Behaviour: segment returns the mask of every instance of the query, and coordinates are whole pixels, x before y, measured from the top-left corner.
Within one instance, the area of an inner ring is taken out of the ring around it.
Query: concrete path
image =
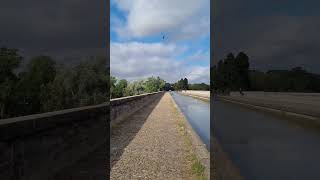
[[[171,94],[167,93],[158,101],[156,101],[144,108],[140,110],[133,115],[122,124],[112,130],[111,141],[111,179],[191,179],[195,179],[192,173],[192,153],[189,147],[179,129],[178,121]]]

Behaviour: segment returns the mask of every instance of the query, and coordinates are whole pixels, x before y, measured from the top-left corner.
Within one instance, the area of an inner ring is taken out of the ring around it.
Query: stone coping
[[[63,124],[69,123],[86,120],[91,120],[97,117],[105,116],[107,121],[107,108],[110,104],[108,102],[97,105],[87,106],[75,108],[56,111],[38,114],[17,117],[5,119],[0,119],[0,140],[6,140],[17,137],[21,137],[30,134],[59,126]]]
[[[162,93],[164,91],[160,91],[152,93],[147,93],[138,95],[123,97],[119,98],[115,98],[110,100],[111,106],[115,105],[119,105],[124,103],[138,99],[151,95],[158,94],[158,93]]]

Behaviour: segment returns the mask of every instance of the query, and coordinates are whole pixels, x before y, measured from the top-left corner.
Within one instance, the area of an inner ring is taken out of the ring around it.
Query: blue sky
[[[110,33],[111,41],[110,59],[111,67],[111,74],[121,79],[136,80],[152,76],[159,76],[169,82],[174,82],[184,77],[188,78],[191,83],[200,83],[202,82],[209,83],[210,51],[210,18],[209,0],[144,0],[111,0],[111,10],[110,17],[111,29]]]

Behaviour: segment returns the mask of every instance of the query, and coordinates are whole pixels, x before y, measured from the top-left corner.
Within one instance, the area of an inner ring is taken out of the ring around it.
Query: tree
[[[98,104],[105,102],[109,99],[108,96],[108,89],[110,80],[107,71],[106,62],[105,58],[98,58],[92,58],[87,61],[83,62],[72,68],[68,67],[60,66],[54,79],[42,92],[41,104],[44,111],[52,111],[56,110],[76,107],[89,105]]]
[[[145,91],[149,93],[159,91],[160,89],[160,83],[158,78],[153,77],[149,77],[145,82],[144,85],[145,83]]]
[[[228,93],[231,90],[248,89],[250,85],[249,78],[249,58],[245,53],[241,52],[235,57],[232,53],[228,54],[225,59],[220,60],[217,65],[216,65],[212,67],[211,78],[213,82],[213,88],[217,91],[224,93]]]
[[[144,88],[144,84],[143,80],[139,80],[141,81],[134,81],[128,84],[125,90],[125,94],[123,95],[128,96],[138,95],[144,92],[145,91]]]
[[[198,90],[209,91],[210,90],[210,86],[204,83],[196,84],[198,83],[194,84],[189,84],[189,89],[192,90]]]
[[[185,78],[183,80],[183,88],[182,86],[183,90],[188,90],[188,80],[189,79]]]
[[[169,83],[165,83],[164,89],[165,91],[174,90],[171,84]]]
[[[236,63],[236,67],[237,73],[236,71],[237,77],[237,88],[246,89],[248,89],[250,85],[249,78],[249,58],[245,53],[241,52],[240,52],[235,59]]]
[[[124,96],[125,94],[125,90],[128,84],[127,80],[123,79],[122,79],[120,80],[119,80],[115,86],[113,93],[112,99],[113,98],[119,98]]]
[[[13,97],[14,97],[13,93],[18,79],[14,71],[19,65],[22,59],[22,58],[19,54],[17,49],[12,49],[4,47],[0,49],[0,118],[4,118],[8,117],[9,110],[11,109],[10,106],[13,106],[14,101]]]
[[[20,80],[17,86],[16,94],[16,98],[22,101],[18,105],[19,110],[23,115],[30,114],[39,113],[43,111],[41,105],[41,95],[48,92],[40,92],[46,90],[47,85],[54,80],[56,73],[55,63],[50,57],[46,56],[37,56],[32,58],[30,62],[27,66],[26,71],[20,74]]]
[[[117,81],[117,80],[114,76],[110,76],[110,97],[112,98],[116,96],[115,93],[115,89]]]

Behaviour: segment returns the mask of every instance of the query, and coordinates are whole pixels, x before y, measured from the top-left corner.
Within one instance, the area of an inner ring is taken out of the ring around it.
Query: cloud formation
[[[244,51],[249,55],[252,68],[261,70],[280,69],[289,69],[300,65],[310,71],[320,73],[320,62],[318,59],[318,52],[320,48],[320,37],[317,32],[320,28],[320,12],[314,7],[319,7],[320,2],[308,0],[302,2],[296,0],[279,2],[274,0],[265,1],[267,0],[259,1],[245,0],[240,3],[230,0],[219,1],[216,8],[217,10],[217,23],[215,26],[215,45],[216,57],[211,64],[214,64],[230,52],[238,53],[240,51]]]
[[[48,54],[58,56],[63,56],[74,55],[76,51],[79,55],[84,54],[89,54],[94,55],[96,52],[100,54],[105,53],[106,39],[105,19],[106,13],[103,1],[94,2],[90,0],[64,0],[48,1],[34,0],[24,1],[13,0],[2,2],[0,8],[0,46],[5,46],[19,48],[27,56],[32,56],[42,54]]]
[[[115,24],[114,30],[123,38],[138,37],[142,37],[149,36],[161,33],[166,33],[175,40],[182,39],[186,39],[199,38],[199,36],[208,34],[210,26],[209,11],[210,0],[174,0],[176,1],[168,0],[114,0],[113,3],[117,5],[118,8],[126,12],[128,21],[124,22],[118,19],[119,23]]]
[[[119,78],[124,78],[130,80],[134,80],[141,79],[153,76],[159,76],[163,78],[169,82],[175,82],[183,77],[187,77],[190,82],[209,82],[209,67],[207,68],[199,66],[189,66],[183,61],[176,61],[175,59],[178,55],[186,50],[186,48],[178,46],[174,44],[154,43],[128,42],[130,43],[111,43],[110,56],[110,60],[111,74]]]
[[[110,5],[115,8],[111,13],[111,31],[117,36],[116,40],[111,42],[111,47],[110,51],[111,55],[110,60],[111,74],[117,77],[132,80],[146,78],[152,76],[159,76],[167,81],[172,83],[178,81],[179,79],[187,77],[191,83],[197,83],[202,82],[209,83],[209,55],[207,51],[210,43],[206,44],[200,41],[209,37],[210,23],[210,0],[173,0],[112,0]],[[164,34],[167,38],[164,40],[161,38]]]

